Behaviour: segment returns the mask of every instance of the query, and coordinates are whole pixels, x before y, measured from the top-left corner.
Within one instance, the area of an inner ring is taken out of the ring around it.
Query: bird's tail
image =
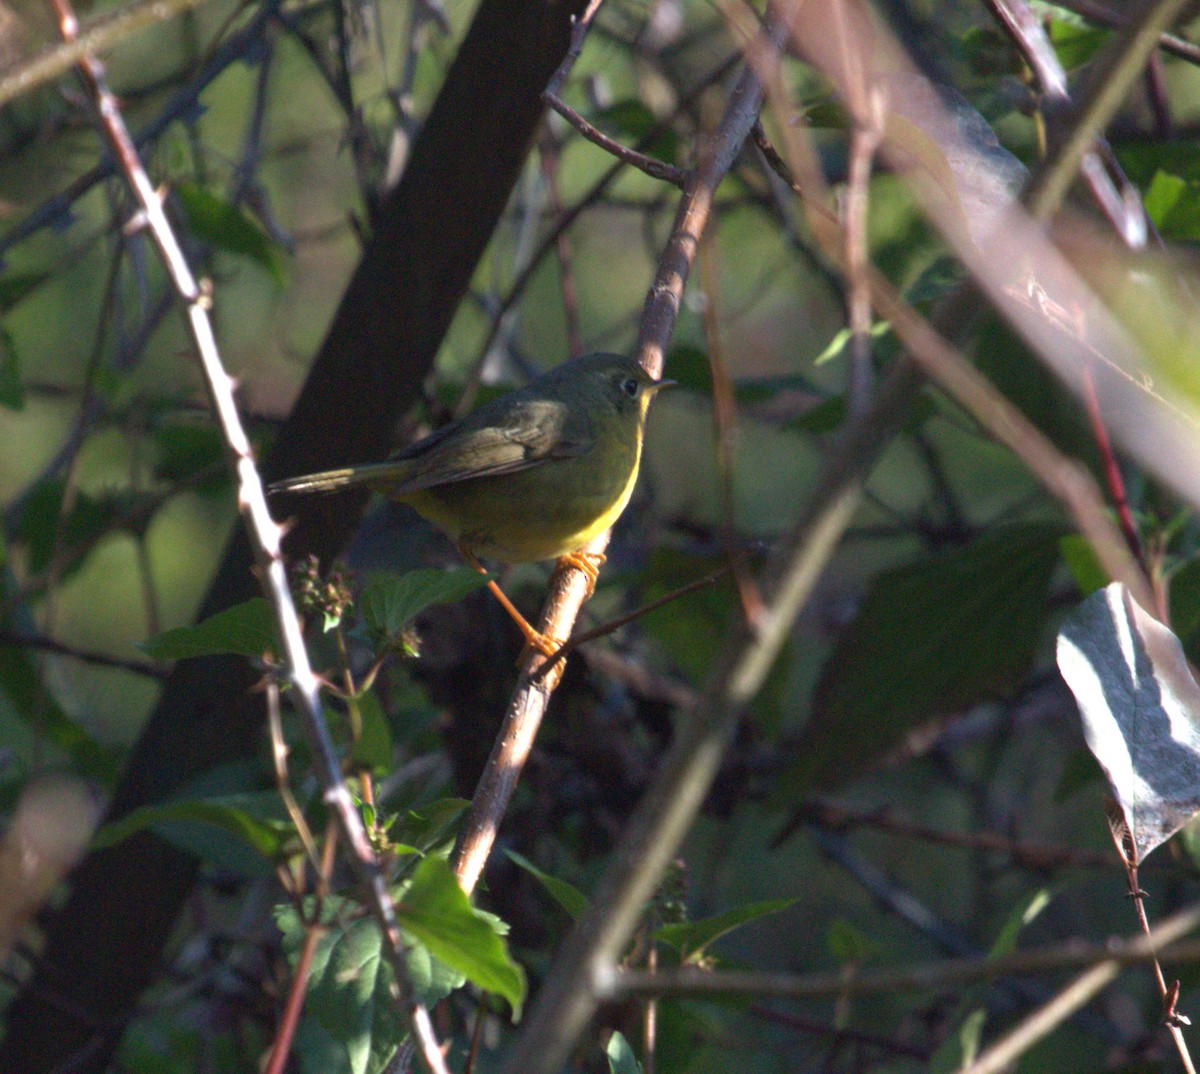
[[[271,494],[284,493],[306,494],[311,493],[328,493],[354,486],[375,483],[389,474],[394,475],[396,468],[394,463],[383,462],[371,465],[365,465],[327,471],[287,478],[270,484],[267,489]]]

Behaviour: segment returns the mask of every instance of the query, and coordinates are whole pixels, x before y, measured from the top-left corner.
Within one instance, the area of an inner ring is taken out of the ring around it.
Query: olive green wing
[[[373,484],[384,494],[397,496],[459,481],[522,471],[554,460],[576,457],[587,452],[594,443],[591,422],[561,401],[544,399],[517,400],[510,397],[497,401],[505,405],[499,409],[486,406],[396,454],[390,462],[395,464],[399,481],[391,485],[377,479]]]

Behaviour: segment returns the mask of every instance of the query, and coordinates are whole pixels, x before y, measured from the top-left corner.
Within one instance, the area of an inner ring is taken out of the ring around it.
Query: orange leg
[[[600,568],[606,560],[606,556],[601,553],[585,552],[581,550],[560,557],[557,562],[560,566],[565,564],[573,567],[584,573],[588,581],[588,586],[585,599],[589,599],[593,595]]]
[[[563,645],[550,636],[544,635],[531,626],[494,580],[489,580],[487,586],[497,600],[510,616],[523,634],[527,644],[549,658]],[[464,545],[459,545],[459,551],[468,564],[482,574],[488,573],[473,554]]]

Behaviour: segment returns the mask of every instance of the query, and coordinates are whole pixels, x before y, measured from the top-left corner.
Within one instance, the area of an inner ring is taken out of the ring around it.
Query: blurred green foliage
[[[314,654],[359,807],[394,877],[414,985],[439,1007],[459,1070],[470,1038],[466,980],[518,1007],[592,894],[597,876],[686,706],[726,655],[731,624],[755,618],[776,566],[772,553],[801,517],[817,473],[854,416],[841,279],[812,243],[800,213],[748,150],[720,189],[700,271],[688,283],[665,372],[682,386],[653,408],[641,481],[582,627],[664,597],[736,561],[737,567],[576,653],[504,829],[506,855],[472,909],[443,861],[512,681],[512,636],[448,549],[409,540],[413,524],[376,507],[347,558],[353,608],[311,616]],[[800,972],[913,961],[1134,930],[1120,872],[1091,864],[1108,843],[1094,770],[1079,777],[1080,730],[1052,669],[1049,640],[1063,608],[1099,581],[1095,555],[1029,473],[942,394],[922,392],[869,476],[854,521],[739,730],[679,866],[684,921],[647,922],[634,961],[656,941],[705,963]],[[0,111],[0,565],[0,806],[12,817],[25,789],[48,772],[68,772],[111,794],[170,662],[236,653],[270,675],[274,622],[261,598],[192,624],[237,516],[224,446],[208,416],[182,315],[121,182],[93,174],[106,158],[71,79]],[[141,148],[196,270],[211,281],[218,340],[257,447],[265,450],[288,411],[372,227],[371,206],[402,166],[464,34],[472,5],[449,2],[444,29],[421,3],[297,4],[219,61],[265,10],[218,0],[132,37],[104,59],[132,129],[154,132]],[[295,1054],[300,1070],[384,1071],[403,1036],[377,926],[350,899],[261,886],[306,869],[302,833],[277,786],[263,754],[206,794],[190,792],[100,829],[96,848],[152,831],[202,860],[196,915],[180,931],[234,951],[237,975],[190,961],[187,944],[166,954],[188,998],[152,990],[122,1045],[123,1070],[250,1069],[270,1045],[288,976],[311,929],[320,927]],[[402,423],[405,438],[444,416],[480,375],[481,397],[563,359],[574,336],[589,349],[628,350],[677,204],[675,193],[630,168],[597,190],[613,160],[553,117],[444,341],[424,405]],[[1046,991],[1000,984],[968,994],[938,989],[783,1006],[667,999],[660,1005],[658,1072],[952,1069]],[[563,92],[607,134],[679,166],[696,159],[697,131],[724,107],[732,45],[709,5],[611,2]],[[1083,269],[1129,323],[1168,380],[1195,398],[1194,242],[1200,232],[1200,155],[1186,133],[1200,108],[1196,68],[1171,56],[1162,61],[1174,125],[1156,131],[1143,103],[1125,114],[1112,147],[1173,255]],[[879,5],[915,53],[933,55],[970,110],[1018,159],[1036,163],[1041,132],[1023,64],[979,4]],[[1098,470],[1094,437],[1080,406],[994,317],[985,314],[960,342],[982,372],[1059,446]],[[902,182],[879,170],[870,184],[869,245],[875,265],[928,312],[962,279]],[[1125,464],[1144,550],[1169,589],[1171,617],[1192,660],[1200,658],[1200,526],[1161,482]],[[1124,976],[1111,1007],[1064,1029],[1021,1069],[1066,1053],[1077,1069],[1104,1069],[1117,1045],[1147,1054],[1142,1070],[1170,1068],[1149,1043],[1159,1014],[1145,981]],[[848,112],[818,76],[797,62],[787,72],[828,178],[844,190]],[[1039,4],[1063,66],[1084,71],[1113,33]],[[329,815],[306,769],[307,751],[288,718],[278,742],[299,814],[318,837]],[[1145,881],[1156,914],[1195,895],[1194,835]],[[587,1069],[638,1070],[638,1020],[617,1010],[605,1054],[594,1040]],[[508,1016],[483,1008],[481,1071],[493,1069],[512,1031]],[[874,384],[901,355],[887,325],[873,324]],[[816,794],[836,791],[851,820],[822,827],[811,808]],[[521,567],[511,578],[540,604],[545,571]],[[1070,864],[1047,867],[1022,845],[1061,846]],[[549,227],[579,207],[560,245],[544,241]],[[1036,920],[1025,911],[1052,880],[1053,898]],[[1011,853],[971,838],[981,830],[1010,838]],[[24,966],[0,986],[8,1000]]]

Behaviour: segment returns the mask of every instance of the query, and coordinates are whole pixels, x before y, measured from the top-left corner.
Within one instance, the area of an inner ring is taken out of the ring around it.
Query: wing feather
[[[537,399],[515,400],[510,397],[501,413],[486,406],[396,454],[391,461],[404,463],[404,480],[379,490],[389,495],[398,496],[460,481],[526,470],[552,460],[580,456],[589,450],[594,440],[589,422],[582,421],[577,413],[568,430],[569,407],[560,400]]]

